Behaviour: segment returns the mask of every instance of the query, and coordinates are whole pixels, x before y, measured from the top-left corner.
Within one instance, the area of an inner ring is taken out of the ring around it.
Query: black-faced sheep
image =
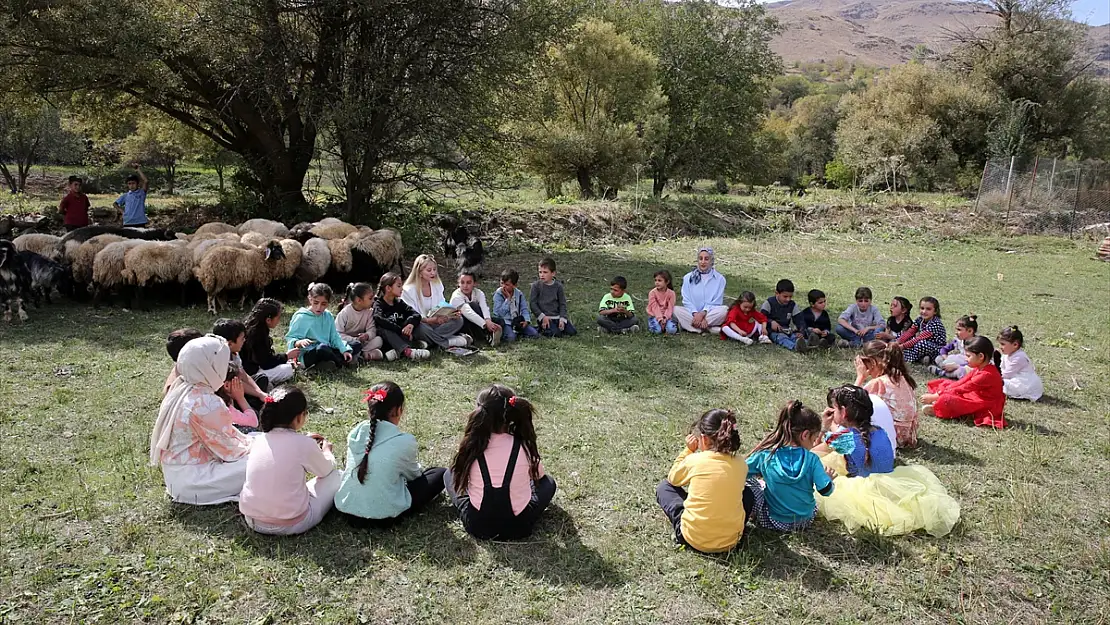
[[[43,299],[48,304],[52,304],[51,295],[55,288],[62,292],[70,293],[73,291],[69,271],[61,264],[36,253],[27,251],[20,251],[18,254],[27,270],[30,278],[29,292],[25,295],[32,300],[36,308],[40,306]]]
[[[62,251],[59,246],[62,237],[48,234],[23,234],[13,240],[13,244],[18,252],[31,252],[52,261],[57,261],[61,259],[62,255]]]
[[[238,234],[243,235],[249,232],[254,232],[264,235],[269,238],[283,239],[289,237],[291,231],[281,222],[260,218],[251,219],[239,225],[237,230]]]
[[[201,260],[194,272],[207,295],[209,312],[217,314],[217,301],[222,302],[222,295],[228,291],[243,289],[243,295],[239,303],[242,309],[249,288],[261,292],[269,282],[271,274],[270,264],[278,261],[284,257],[284,251],[278,241],[272,241],[264,247],[244,250],[233,247],[221,246],[209,250]]]
[[[29,318],[23,308],[22,301],[23,294],[30,289],[31,279],[28,271],[13,244],[7,240],[0,240],[0,301],[4,309],[4,322],[10,322],[14,313],[21,321],[25,321]]]

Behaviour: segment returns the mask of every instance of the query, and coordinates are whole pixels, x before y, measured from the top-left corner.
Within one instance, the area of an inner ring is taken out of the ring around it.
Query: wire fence
[[[990,159],[985,165],[975,209],[976,215],[997,220],[1005,228],[1020,232],[1075,235],[1086,229],[1103,229],[1110,224],[1110,163],[1099,161],[1072,161],[1060,159],[1022,158]]]

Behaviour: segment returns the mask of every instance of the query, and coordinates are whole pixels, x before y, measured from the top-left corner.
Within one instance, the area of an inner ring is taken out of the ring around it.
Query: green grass
[[[356,532],[334,517],[302,537],[274,538],[250,533],[232,505],[201,509],[168,503],[158,470],[146,464],[149,434],[168,363],[161,342],[173,327],[210,324],[202,309],[163,308],[147,314],[66,304],[31,312],[31,323],[0,328],[0,622],[301,623],[669,623],[810,622],[1095,623],[1110,620],[1109,371],[1110,265],[1091,260],[1092,246],[1062,240],[1028,238],[925,242],[799,234],[713,241],[732,296],[746,288],[765,298],[780,276],[829,293],[831,311],[844,307],[859,284],[869,284],[883,305],[894,295],[939,297],[949,329],[957,316],[973,310],[990,337],[1004,324],[1019,323],[1048,391],[1042,403],[1010,402],[1011,428],[999,432],[923,418],[920,449],[901,455],[934,471],[962,506],[962,521],[948,538],[849,536],[840,525],[819,521],[811,531],[786,537],[751,529],[745,548],[725,557],[707,557],[675,549],[652,492],[678,452],[688,423],[708,407],[736,408],[745,447],[767,431],[779,407],[791,397],[819,405],[827,387],[852,380],[850,353],[833,351],[800,356],[772,346],[743,347],[697,336],[596,338],[591,313],[613,273],[624,274],[641,305],[656,267],[685,272],[698,242],[687,240],[556,254],[581,334],[577,339],[516,345],[468,359],[370,367],[317,380],[300,380],[314,400],[309,426],[339,442],[360,416],[359,391],[382,377],[399,381],[410,399],[402,426],[416,434],[425,465],[448,463],[476,392],[493,380],[509,384],[540,406],[537,428],[545,464],[560,486],[554,504],[529,542],[518,544],[475,542],[464,533],[447,503],[441,500],[417,518],[389,531]],[[510,264],[531,277],[536,255],[495,258],[486,275]]]

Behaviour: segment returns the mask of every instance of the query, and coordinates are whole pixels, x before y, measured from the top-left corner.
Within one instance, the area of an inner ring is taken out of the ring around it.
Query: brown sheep
[[[243,289],[243,294],[240,300],[240,309],[244,305],[248,290],[252,289],[261,292],[270,281],[272,264],[284,258],[284,251],[278,241],[272,241],[264,247],[244,250],[233,247],[221,246],[210,249],[193,271],[207,294],[208,311],[213,314],[217,314],[217,301],[222,302],[222,295],[227,291]]]
[[[67,253],[66,255],[70,262],[74,281],[78,283],[88,283],[93,280],[95,256],[109,244],[128,240],[121,236],[110,234],[101,234],[71,247],[69,243],[66,244]]]
[[[204,236],[219,235],[228,233],[235,234],[238,238],[238,232],[236,227],[222,222],[212,222],[201,225],[195,232],[194,237],[197,238]]]

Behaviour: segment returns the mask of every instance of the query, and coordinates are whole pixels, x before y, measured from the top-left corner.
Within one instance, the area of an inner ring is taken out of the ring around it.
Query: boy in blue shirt
[[[148,181],[139,164],[135,162],[134,166],[137,173],[128,176],[127,181],[128,191],[122,194],[114,203],[123,211],[123,225],[135,227],[146,226],[148,222],[145,210],[145,203],[149,186]]]

